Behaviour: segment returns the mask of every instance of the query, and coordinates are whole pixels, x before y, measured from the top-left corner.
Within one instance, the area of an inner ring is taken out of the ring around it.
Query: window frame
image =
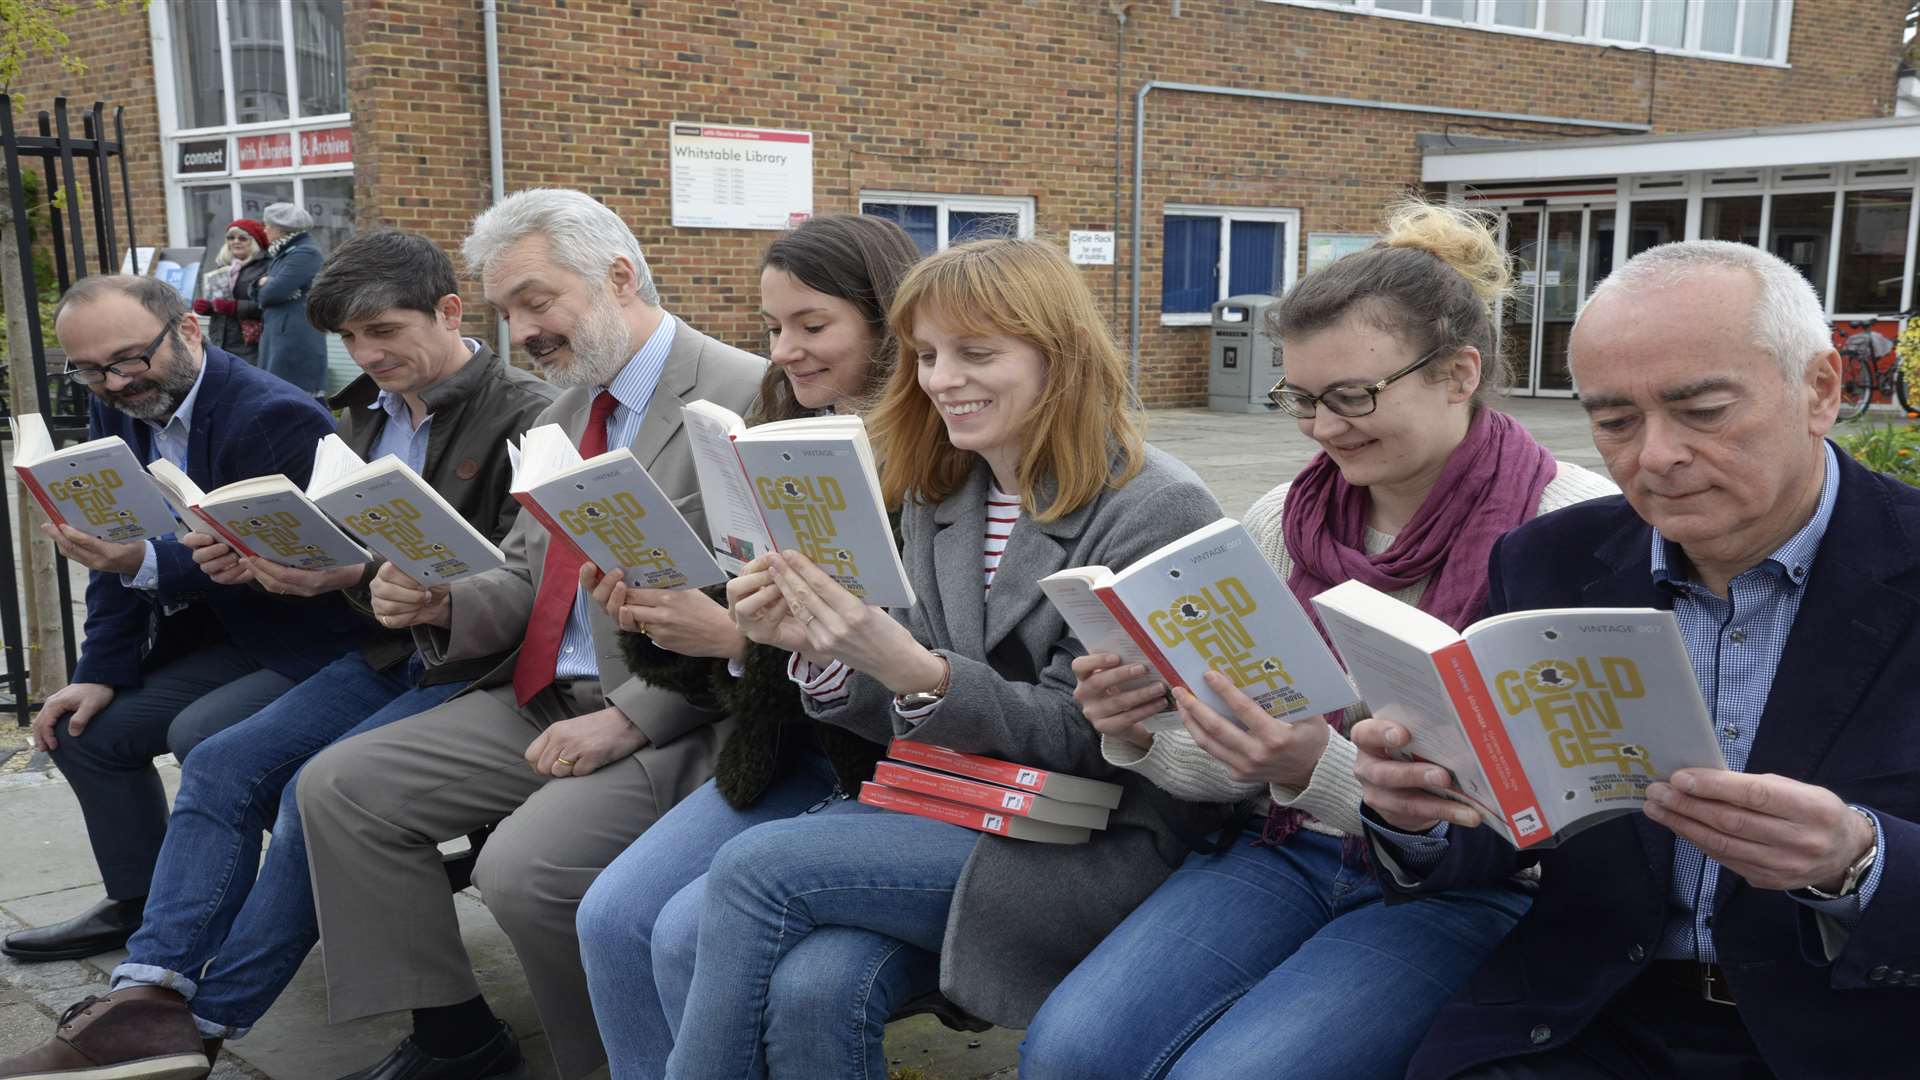
[[[936,252],[949,248],[949,214],[953,211],[1001,214],[1014,213],[1017,217],[1016,236],[1021,239],[1033,239],[1036,204],[1033,196],[1009,196],[920,192],[885,189],[870,190],[862,189],[857,193],[856,206],[862,214],[868,202],[933,207],[936,211]]]
[[[1429,14],[1434,0],[1422,0],[1422,14],[1378,8],[1375,0],[1261,0],[1271,4],[1411,21],[1424,24],[1587,45],[1597,47],[1646,49],[1669,55],[1749,65],[1787,68],[1795,0],[1775,0],[1773,39],[1768,57],[1706,51],[1698,47],[1703,27],[1704,7],[1696,0],[1689,0],[1683,40],[1689,44],[1677,47],[1646,43],[1652,21],[1646,17],[1645,0],[1635,0],[1643,5],[1637,41],[1603,37],[1600,30],[1604,17],[1602,3],[1617,3],[1623,0],[1589,0],[1583,32],[1577,35],[1493,23],[1494,0],[1476,0],[1475,18],[1464,20]],[[1747,3],[1743,0],[1737,10],[1734,34],[1736,50],[1744,39]],[[1535,27],[1544,25],[1544,2],[1536,7]]]
[[[216,5],[225,124],[181,127],[172,45],[171,10],[183,0],[159,0],[148,7],[150,45],[153,57],[161,141],[169,239],[174,246],[186,245],[188,225],[187,190],[227,185],[230,212],[237,216],[241,186],[250,182],[292,182],[295,202],[305,206],[305,181],[354,176],[354,161],[308,164],[302,160],[302,134],[351,126],[351,111],[306,115],[300,112],[300,83],[294,0],[279,0],[282,48],[288,92],[288,118],[276,121],[235,123],[237,103],[234,87],[228,0],[192,0]],[[238,139],[257,135],[285,135],[290,143],[289,165],[241,171],[237,161]],[[227,166],[224,172],[180,173],[178,146],[184,142],[224,142]],[[345,27],[342,23],[342,50],[345,46]]]
[[[1235,220],[1280,223],[1286,227],[1286,240],[1284,245],[1282,295],[1291,290],[1298,278],[1301,247],[1300,212],[1297,208],[1266,208],[1178,203],[1167,203],[1161,209],[1161,244],[1164,252],[1166,230],[1165,219],[1170,216],[1219,218],[1220,226],[1215,304],[1230,295],[1231,241],[1232,224]],[[1211,326],[1211,311],[1170,313],[1159,311],[1160,325],[1170,327]]]

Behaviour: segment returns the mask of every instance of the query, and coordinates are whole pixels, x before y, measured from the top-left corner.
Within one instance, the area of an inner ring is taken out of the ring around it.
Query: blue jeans
[[[295,685],[292,680],[251,660],[239,646],[223,640],[195,650],[143,673],[141,686],[121,689],[78,738],[59,730],[59,747],[50,755],[68,781],[81,808],[90,843],[109,898],[132,901],[148,894],[168,824],[167,801],[153,758],[172,750],[183,764],[202,740],[255,714]]]
[[[1364,865],[1342,859],[1340,839],[1304,830],[1279,847],[1253,847],[1250,833],[1224,853],[1194,854],[1056,988],[1029,1027],[1022,1048],[1022,1075],[1049,1080],[1277,1076],[1300,1080],[1399,1077],[1441,1005],[1462,985],[1531,905],[1531,894],[1511,885],[1464,891],[1388,906]]]
[[[817,813],[754,826],[719,848],[702,891],[683,890],[665,907],[655,927],[655,977],[676,1038],[665,1075],[686,1080],[780,1077],[886,1079],[887,1067],[882,1045],[885,1022],[901,1004],[938,986],[938,959],[956,883],[978,839],[977,832],[842,800]]]
[[[128,944],[129,956],[113,973],[113,983],[169,986],[189,998],[201,1033],[210,1037],[239,1038],[262,1016],[285,987],[318,937],[293,780],[307,759],[338,740],[403,718],[446,701],[461,685],[413,686],[422,669],[418,655],[384,672],[372,670],[357,651],[334,661],[254,715],[204,741],[187,760],[139,931]],[[261,862],[262,834],[270,829],[273,840]]]
[[[656,1078],[664,1074],[673,1039],[656,981],[653,942],[656,920],[675,894],[687,893],[695,910],[714,854],[721,845],[755,825],[799,815],[831,794],[835,779],[825,758],[811,749],[783,760],[783,774],[747,810],[733,808],[710,780],[663,816],[603,871],[583,898],[576,916],[576,929],[597,1023],[614,1077]],[[685,984],[674,985],[675,1020],[685,997]],[[794,726],[788,737],[812,734],[807,727]]]

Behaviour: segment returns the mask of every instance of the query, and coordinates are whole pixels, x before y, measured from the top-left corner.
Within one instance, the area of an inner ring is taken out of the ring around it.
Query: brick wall
[[[123,107],[135,241],[148,246],[166,242],[166,215],[153,60],[145,12],[123,13],[86,4],[58,24],[70,37],[70,53],[87,67],[78,75],[64,71],[53,59],[37,59],[27,65],[10,88],[16,129],[23,134],[37,134],[37,113],[52,111],[56,96],[68,97],[71,134],[81,135],[82,113],[96,101],[104,102],[107,132],[112,132],[114,107]],[[87,228],[87,256],[96,269],[98,254],[93,245],[91,209],[83,173],[79,175],[81,217]],[[124,252],[126,244],[126,207],[120,203],[117,167],[113,192],[116,240]]]
[[[1052,0],[843,0],[820,4],[694,0],[500,0],[507,187],[577,186],[607,201],[635,227],[668,305],[696,326],[743,346],[759,348],[755,265],[770,233],[672,228],[667,127],[674,120],[807,129],[815,135],[815,210],[854,210],[860,189],[1033,196],[1041,233],[1115,229],[1120,270],[1086,270],[1123,343],[1127,334],[1130,176],[1116,169],[1116,148],[1130,164],[1133,91],[1148,78],[1644,124],[1663,132],[1877,116],[1891,112],[1902,0],[1827,0],[1797,4],[1787,68],[1674,57],[1249,0],[1163,0],[1131,2],[1124,70],[1115,72],[1116,25],[1105,3]],[[1444,117],[1155,92],[1148,102],[1143,253],[1143,395],[1152,404],[1191,404],[1204,398],[1204,330],[1159,326],[1160,207],[1170,202],[1299,209],[1302,232],[1369,232],[1384,203],[1419,179],[1419,132],[1491,133]],[[348,0],[348,49],[356,150],[356,211],[362,220],[418,230],[453,249],[489,196],[482,29],[477,0]],[[151,68],[143,25],[124,62],[96,66],[151,116]],[[1507,124],[1509,132],[1551,137],[1552,126]]]

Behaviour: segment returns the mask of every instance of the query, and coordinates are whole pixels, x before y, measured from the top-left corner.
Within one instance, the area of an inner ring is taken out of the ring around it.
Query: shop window
[[[1512,33],[1545,35],[1597,44],[1636,46],[1683,53],[1784,63],[1786,56],[1786,5],[1779,0],[1484,0],[1268,0],[1268,2],[1354,11],[1405,19],[1428,19]]]
[[[1760,195],[1706,198],[1702,201],[1700,238],[1741,243],[1757,247],[1760,243],[1760,222],[1764,197]]]
[[[342,5],[334,0],[293,0],[293,42],[299,92],[299,111],[302,116],[338,115],[347,113],[347,84]]]
[[[1163,323],[1205,323],[1213,303],[1231,295],[1284,293],[1295,277],[1298,212],[1181,207],[1168,207],[1163,222],[1162,291],[1161,312]]]
[[[1800,271],[1813,285],[1823,300],[1827,297],[1827,273],[1832,230],[1832,217],[1836,195],[1832,192],[1777,194],[1772,197],[1767,249]]]
[[[1874,314],[1895,312],[1900,305],[1912,194],[1910,189],[1882,191],[1857,191],[1844,193],[1840,237],[1840,257],[1832,310],[1841,314]]]
[[[1628,258],[1637,255],[1657,245],[1685,239],[1686,201],[1682,199],[1671,200],[1637,201],[1630,204],[1629,216]]]
[[[996,236],[1031,237],[1033,229],[1034,203],[1030,197],[952,196],[890,192],[861,193],[860,213],[896,222],[913,239],[924,256],[957,243]]]

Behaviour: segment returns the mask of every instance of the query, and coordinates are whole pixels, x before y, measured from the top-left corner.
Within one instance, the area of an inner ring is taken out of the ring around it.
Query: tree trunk
[[[15,564],[21,577],[23,628],[27,649],[31,697],[41,701],[65,684],[64,652],[56,577],[58,570],[53,544],[40,534],[37,526],[44,518],[22,482],[8,470],[14,479],[18,557]],[[37,409],[32,346],[29,339],[28,304],[38,302],[26,294],[20,270],[20,256],[10,207],[0,203],[0,300],[4,301],[8,347],[7,368],[9,397],[15,414]]]

